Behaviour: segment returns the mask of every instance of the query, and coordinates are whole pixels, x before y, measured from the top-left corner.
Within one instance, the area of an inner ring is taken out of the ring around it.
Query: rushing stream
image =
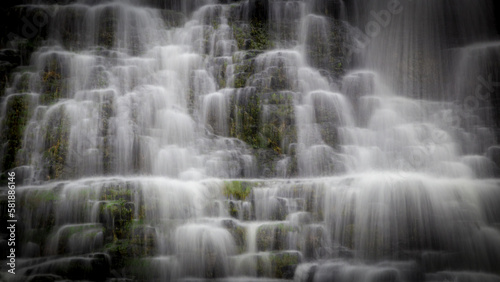
[[[46,0],[10,8],[40,29],[33,52],[11,73],[0,104],[1,171],[16,173],[16,215],[15,276],[8,272],[8,231],[1,227],[2,278],[8,281],[263,281],[408,282],[500,282],[500,82],[500,44],[491,0],[372,0],[204,0],[50,1]],[[9,48],[21,50],[36,41],[31,38],[9,37]],[[7,220],[7,189],[2,189],[1,212],[2,227]]]

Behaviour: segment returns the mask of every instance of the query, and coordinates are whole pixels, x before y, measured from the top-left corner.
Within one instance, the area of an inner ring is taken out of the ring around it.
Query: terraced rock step
[[[353,176],[313,180],[244,180],[208,180],[193,182],[159,178],[106,178],[54,183],[43,186],[21,187],[18,192],[21,200],[20,218],[42,218],[46,221],[25,220],[21,228],[23,236],[20,251],[24,257],[32,257],[18,265],[20,276],[45,275],[53,274],[68,279],[76,279],[77,275],[94,279],[100,270],[113,275],[117,270],[127,277],[140,280],[177,279],[188,276],[203,278],[252,277],[325,281],[364,277],[370,281],[421,281],[451,277],[484,277],[494,279],[495,265],[489,263],[487,256],[497,255],[495,241],[500,230],[488,224],[479,212],[472,226],[460,219],[461,210],[469,206],[461,204],[461,197],[474,193],[476,199],[483,199],[482,205],[474,208],[487,210],[492,215],[497,213],[495,204],[486,200],[498,197],[498,182],[484,183],[475,190],[462,186],[460,181],[448,180],[449,192],[437,194],[431,188],[435,180],[410,175],[405,181],[372,175],[369,181],[366,174],[362,180]],[[471,248],[447,236],[443,229],[451,229],[461,232],[471,232],[481,240],[473,241]],[[438,224],[419,225],[430,213],[439,211],[444,200],[451,203],[439,212]],[[461,269],[468,266],[473,270],[494,271],[489,274],[464,274],[443,272],[449,269]],[[248,216],[243,218],[234,213],[235,202],[247,204]],[[393,198],[378,198],[380,187]],[[52,257],[68,254],[75,256],[70,258]],[[482,252],[484,246],[488,246],[489,252]],[[389,209],[399,213],[383,213]],[[451,205],[457,207],[457,211],[450,210]],[[388,260],[373,264],[373,260]],[[394,232],[392,224],[400,227]],[[308,203],[313,199],[321,204]],[[322,195],[320,200],[313,195]],[[423,237],[428,232],[432,237]]]

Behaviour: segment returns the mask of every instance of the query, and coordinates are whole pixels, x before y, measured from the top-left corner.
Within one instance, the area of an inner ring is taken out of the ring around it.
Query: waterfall
[[[2,258],[2,281],[285,281],[352,281],[375,282],[500,281],[500,146],[499,75],[500,41],[491,1],[375,0],[212,0],[42,1],[25,1],[0,13],[13,22],[3,28],[9,32],[0,41],[1,92],[0,116],[1,220],[6,223],[15,218],[15,249],[8,246],[9,230],[1,230],[1,249],[15,254],[14,267]],[[15,214],[8,210],[12,193],[6,181],[15,182]]]

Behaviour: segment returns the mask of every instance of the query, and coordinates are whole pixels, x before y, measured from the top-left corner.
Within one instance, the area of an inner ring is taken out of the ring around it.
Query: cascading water
[[[215,279],[222,281],[425,281],[500,281],[500,180],[500,164],[498,92],[500,46],[489,1],[334,0],[251,0],[83,1],[41,1],[9,8],[13,13],[46,27],[37,39],[8,36],[10,47],[22,51],[31,44],[36,44],[30,60],[13,69],[3,94],[0,114],[2,135],[1,166],[4,175],[14,172],[16,185],[15,276],[7,271],[13,267],[3,261],[1,277],[8,281],[200,281]],[[8,222],[8,189],[4,189],[0,203],[2,222]],[[9,231],[2,230],[1,249],[10,254]],[[1,58],[14,51],[2,51]]]

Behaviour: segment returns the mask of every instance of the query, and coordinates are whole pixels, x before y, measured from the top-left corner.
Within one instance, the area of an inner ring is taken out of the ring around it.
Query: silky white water
[[[18,177],[19,241],[18,275],[1,277],[14,281],[51,277],[57,280],[132,281],[281,281],[500,281],[500,196],[497,110],[499,45],[488,1],[392,1],[213,1],[79,1],[65,5],[33,4],[22,7],[44,11],[51,18],[48,37],[32,55],[29,65],[15,71],[2,99],[1,115],[3,131],[8,129],[9,109],[20,98],[26,105],[27,119],[12,170]]]

